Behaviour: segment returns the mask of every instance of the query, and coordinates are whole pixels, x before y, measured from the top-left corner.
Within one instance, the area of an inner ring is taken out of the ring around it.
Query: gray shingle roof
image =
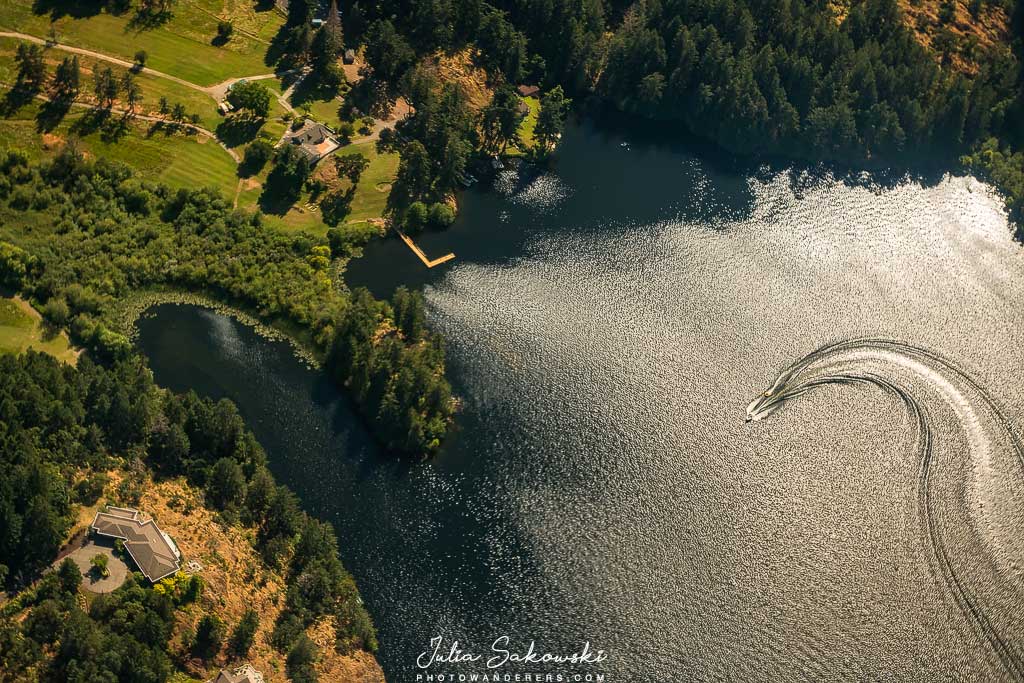
[[[264,683],[264,679],[261,673],[254,669],[250,663],[237,668],[232,672],[222,669],[212,683]]]
[[[339,144],[333,131],[323,124],[307,119],[299,129],[287,132],[284,139],[291,143],[298,146],[301,151],[314,162],[338,148]]]
[[[97,513],[91,527],[97,534],[122,540],[126,549],[147,579],[154,582],[178,571],[180,567],[180,558],[176,549],[152,519],[142,521],[140,513],[133,509],[108,506],[105,511]]]

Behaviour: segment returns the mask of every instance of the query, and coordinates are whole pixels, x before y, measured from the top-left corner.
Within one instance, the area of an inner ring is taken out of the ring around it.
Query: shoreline
[[[282,341],[288,343],[295,357],[311,369],[323,370],[323,362],[291,334],[276,328],[243,309],[225,303],[207,295],[181,291],[151,291],[141,293],[126,300],[120,304],[117,315],[120,326],[133,345],[137,343],[139,333],[137,323],[141,318],[153,315],[150,310],[161,305],[192,306],[213,311],[231,318],[253,329],[257,335],[270,341]]]

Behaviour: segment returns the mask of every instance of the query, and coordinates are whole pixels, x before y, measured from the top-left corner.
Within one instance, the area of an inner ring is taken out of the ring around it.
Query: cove
[[[432,322],[448,339],[452,384],[464,401],[457,429],[434,461],[410,466],[380,454],[337,388],[296,360],[285,343],[264,340],[232,319],[194,307],[159,306],[139,322],[139,342],[162,386],[233,399],[265,448],[276,477],[297,492],[307,510],[336,524],[345,565],[353,572],[380,633],[380,659],[389,681],[416,681],[416,658],[438,637],[468,653],[488,655],[495,640],[508,635],[510,651],[573,654],[586,642],[609,655],[596,666],[509,665],[502,671],[544,673],[605,672],[611,680],[936,680],[998,677],[999,665],[945,588],[922,530],[917,498],[919,469],[911,418],[901,401],[871,386],[821,387],[759,421],[746,422],[747,408],[784,367],[825,344],[861,336],[887,337],[935,351],[968,374],[1016,425],[1023,415],[1024,258],[992,189],[970,177],[859,179],[782,168],[741,169],[726,161],[585,125],[568,130],[552,172],[500,175],[494,190],[466,192],[459,220],[450,231],[417,238],[426,253],[457,253],[451,265],[426,271],[397,240],[374,243],[348,268],[348,283],[367,285],[379,296],[403,283],[424,288]],[[1024,531],[1014,513],[979,520],[976,510],[1019,510],[1014,471],[999,459],[970,463],[969,435],[916,374],[904,380],[936,418],[934,484],[951,564],[998,630],[1020,633],[1021,596],[1012,586]],[[432,668],[433,673],[484,673],[477,662]],[[980,582],[970,570],[980,556],[999,579]]]

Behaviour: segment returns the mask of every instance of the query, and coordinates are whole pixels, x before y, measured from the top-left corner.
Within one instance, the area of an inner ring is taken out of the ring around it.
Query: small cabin
[[[345,50],[343,56],[343,63],[347,65],[354,64],[355,60],[355,51],[351,48]]]
[[[520,96],[526,98],[532,97],[536,97],[539,95],[540,89],[537,85],[524,85],[526,84],[518,86],[517,90]]]

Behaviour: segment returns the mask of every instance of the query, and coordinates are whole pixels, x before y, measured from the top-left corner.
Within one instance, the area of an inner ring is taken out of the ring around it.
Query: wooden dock
[[[415,244],[411,238],[401,231],[397,231],[399,235],[404,242],[410,248],[427,268],[432,268],[439,265],[454,259],[455,253],[449,253],[431,261],[422,250]]]

